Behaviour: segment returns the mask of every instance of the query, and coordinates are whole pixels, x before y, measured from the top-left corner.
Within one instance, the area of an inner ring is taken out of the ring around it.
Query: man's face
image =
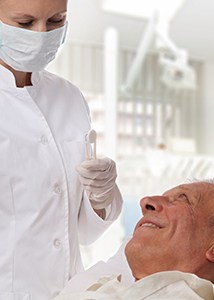
[[[178,186],[166,192],[161,196],[144,197],[140,203],[142,209],[143,217],[137,224],[132,238],[126,246],[126,256],[135,278],[139,279],[155,272],[170,270],[179,270],[185,272],[191,272],[197,274],[206,259],[206,251],[211,246],[214,239],[214,185],[207,183],[201,183],[197,182]]]

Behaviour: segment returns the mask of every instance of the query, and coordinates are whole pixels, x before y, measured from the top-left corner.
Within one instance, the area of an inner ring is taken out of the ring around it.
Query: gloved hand
[[[94,209],[102,209],[107,207],[113,200],[114,196],[115,182],[117,175],[115,162],[109,158],[105,158],[101,159],[96,159],[86,160],[82,162],[80,166],[76,167],[79,174],[79,178],[81,183],[83,184],[84,188],[87,192],[91,203]]]

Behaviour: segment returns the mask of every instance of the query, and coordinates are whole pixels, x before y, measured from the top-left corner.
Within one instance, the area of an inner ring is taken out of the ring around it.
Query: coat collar
[[[14,76],[12,72],[6,68],[4,66],[0,65],[0,88],[4,87],[5,88],[12,88],[23,89],[21,88],[17,88],[16,83],[15,77]],[[37,84],[40,79],[40,75],[38,75],[42,72],[34,72],[36,73],[32,73],[32,83],[34,87]]]

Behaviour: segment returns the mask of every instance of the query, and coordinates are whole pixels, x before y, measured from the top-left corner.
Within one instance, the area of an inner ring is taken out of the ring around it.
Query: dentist
[[[73,275],[82,269],[79,243],[90,243],[96,240],[103,232],[118,216],[121,210],[122,200],[116,184],[116,164],[109,158],[84,161],[85,136],[90,129],[90,119],[88,107],[79,89],[67,81],[44,70],[48,63],[54,59],[58,49],[64,42],[67,28],[66,13],[68,0],[0,0],[0,239],[0,300],[47,300],[57,295]]]

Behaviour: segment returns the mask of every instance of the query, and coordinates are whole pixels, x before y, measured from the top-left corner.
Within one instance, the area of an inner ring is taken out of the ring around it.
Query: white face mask
[[[65,39],[67,28],[67,22],[62,27],[46,32],[39,32],[20,28],[12,26],[5,24],[0,21],[0,58],[8,65],[14,69],[18,71],[29,72],[39,71],[44,69],[55,57],[58,49],[63,43]]]

